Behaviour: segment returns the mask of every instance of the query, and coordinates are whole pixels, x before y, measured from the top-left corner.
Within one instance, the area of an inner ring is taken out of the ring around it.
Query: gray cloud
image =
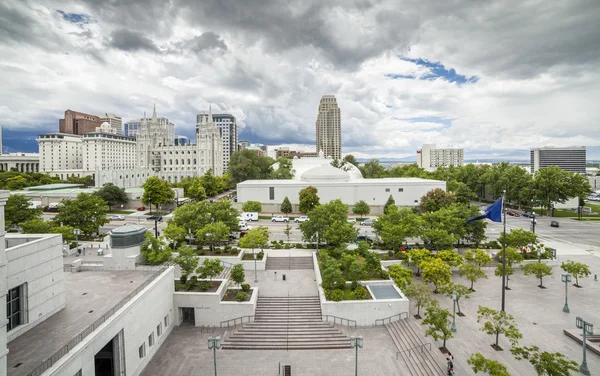
[[[188,40],[178,43],[179,47],[184,49],[189,50],[197,54],[200,54],[206,51],[213,50],[220,50],[225,51],[227,50],[227,46],[221,37],[211,31],[207,31]]]
[[[130,52],[142,50],[145,50],[153,52],[159,52],[158,48],[153,41],[148,38],[141,33],[124,29],[119,29],[112,32],[109,43],[111,46],[121,50]]]

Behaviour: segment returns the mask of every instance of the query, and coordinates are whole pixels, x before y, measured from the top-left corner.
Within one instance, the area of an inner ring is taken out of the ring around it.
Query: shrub
[[[303,249],[304,248],[303,244],[300,243],[296,243],[295,246],[295,248],[299,249]]]
[[[391,256],[389,254],[385,254],[382,256],[382,260],[389,260]]]
[[[483,248],[492,249],[501,249],[502,247],[500,243],[496,240],[491,240],[493,241],[488,241],[488,242],[483,244]]]
[[[186,289],[189,291],[193,290],[198,284],[197,276],[192,276],[191,278],[187,280],[186,285]]]
[[[215,250],[215,254],[220,255],[224,252],[223,251],[221,248],[216,248]]]
[[[205,291],[209,289],[210,287],[210,283],[207,281],[201,281],[199,282],[198,283],[198,287],[201,291]]]
[[[257,255],[257,259],[259,260],[263,259],[264,255],[264,251],[260,251]]]
[[[387,252],[388,258],[390,257],[393,257],[394,256],[394,252],[391,250],[390,250]]]
[[[368,298],[368,292],[366,288],[362,286],[358,286],[352,293],[352,298],[356,300],[364,300]]]
[[[274,248],[277,249],[282,249],[282,245],[280,243],[276,242],[274,244]]]
[[[204,249],[200,248],[198,249],[196,249],[196,254],[200,256],[204,255],[205,252]]]
[[[336,289],[331,292],[331,300],[334,301],[338,302],[344,299],[344,293],[343,291],[339,289]]]
[[[180,283],[185,284],[186,284],[188,277],[187,275],[181,275],[180,278]]]
[[[250,290],[250,285],[246,283],[242,283],[244,284],[241,284],[241,287],[242,291],[248,293]]]
[[[241,291],[237,293],[235,299],[236,301],[241,302],[245,301],[248,297],[248,293],[244,292],[245,291]]]
[[[290,249],[291,247],[292,246],[288,243],[287,242],[284,246],[285,249]]]

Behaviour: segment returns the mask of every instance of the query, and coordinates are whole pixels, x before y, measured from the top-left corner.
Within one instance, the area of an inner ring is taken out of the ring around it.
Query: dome
[[[323,165],[325,166],[315,167],[305,172],[301,176],[301,180],[306,182],[327,181],[350,181],[350,174],[343,170],[334,167],[330,165]]]

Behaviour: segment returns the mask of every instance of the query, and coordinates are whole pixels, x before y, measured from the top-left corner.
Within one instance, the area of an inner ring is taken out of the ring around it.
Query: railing
[[[227,329],[228,327],[229,329],[231,322],[234,327],[238,325],[237,323],[239,320],[240,324],[240,325],[244,323],[244,319],[248,319],[247,323],[248,322],[250,322],[254,320],[254,315],[245,315],[247,316],[243,316],[228,320],[227,320],[220,322],[220,328],[223,328],[226,323],[226,325]]]
[[[332,322],[337,325],[337,320],[341,321],[340,322],[340,325],[345,325],[349,327],[357,327],[357,324],[355,320],[348,319],[332,315],[322,315],[322,319],[325,318],[325,320],[323,321],[329,322],[329,317],[332,317],[334,321]],[[346,322],[346,324],[343,323]]]
[[[60,359],[78,345],[85,338],[92,333],[120,309],[158,277],[170,266],[165,265],[152,275],[144,282],[110,309],[93,323],[91,324],[83,330],[74,338],[48,358],[32,371],[28,376],[38,376],[42,374],[56,363]]]
[[[221,264],[225,267],[230,268],[234,268],[232,267],[236,264],[231,263],[226,261],[220,260]]]
[[[205,333],[203,332],[209,333],[209,331],[213,333],[215,332],[216,327],[214,324],[213,326],[207,325],[203,325],[201,326],[200,327],[201,333]]]
[[[385,325],[385,321],[388,320],[390,324],[394,318],[398,316],[398,320],[402,319],[402,315],[406,315],[406,318],[408,318],[408,312],[405,311],[398,314],[393,315],[382,319],[376,319],[375,321],[375,325]],[[378,324],[378,322],[381,322],[381,324]]]
[[[410,356],[413,350],[420,349],[421,349],[421,352],[423,352],[425,347],[428,347],[428,351],[431,351],[431,343],[425,343],[406,350],[400,351],[396,353],[396,360],[398,360],[400,354],[407,352],[408,352],[408,356]]]

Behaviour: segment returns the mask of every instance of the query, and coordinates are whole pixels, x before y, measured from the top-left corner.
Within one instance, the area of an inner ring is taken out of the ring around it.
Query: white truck
[[[246,221],[258,221],[259,219],[258,212],[243,212],[241,215],[242,219]]]
[[[289,218],[287,217],[281,216],[283,215],[277,215],[279,216],[275,216],[270,220],[273,222],[289,222]]]

